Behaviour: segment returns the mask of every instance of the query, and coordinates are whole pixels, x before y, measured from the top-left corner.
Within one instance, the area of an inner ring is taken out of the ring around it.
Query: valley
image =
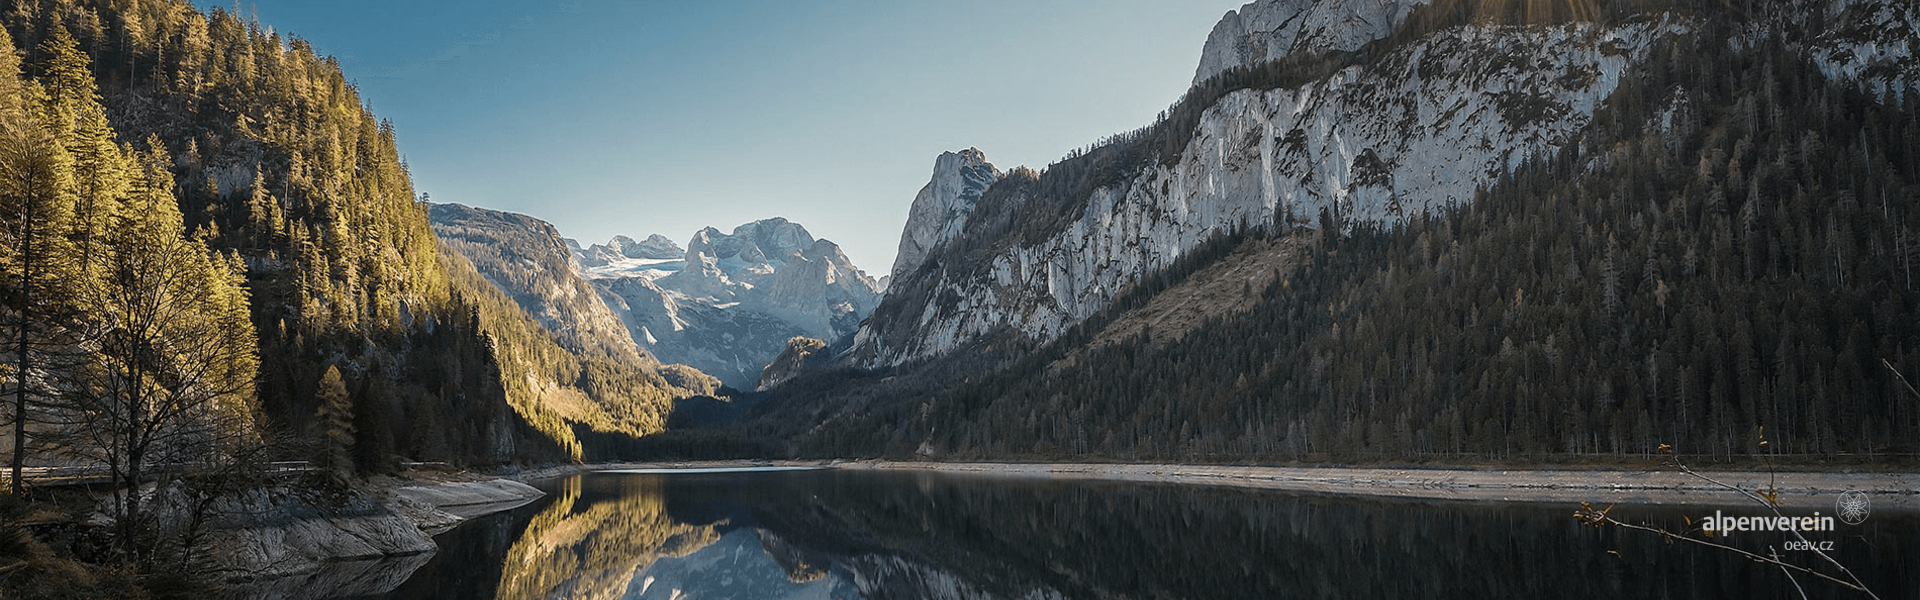
[[[1108,585],[1024,546],[1076,543],[1020,524],[1070,512],[1080,538],[1166,537],[1174,520],[1257,523],[1249,548],[1273,550],[1315,512],[1397,523],[1434,512],[1459,525],[1526,515],[1513,545],[1546,538],[1591,581],[1642,592],[1692,588],[1663,565],[1646,579],[1590,565],[1623,535],[1712,547],[1688,515],[1677,532],[1610,519],[1601,504],[1679,510],[1884,511],[1894,531],[1911,527],[1920,447],[1920,308],[1920,64],[1912,54],[1920,11],[1897,0],[1692,1],[1256,0],[1228,12],[1187,49],[1165,110],[1038,165],[998,164],[959,133],[998,131],[946,104],[909,107],[934,117],[844,107],[890,129],[929,128],[913,173],[790,180],[819,157],[706,166],[616,153],[549,163],[534,136],[486,169],[563,165],[536,199],[423,191],[438,157],[409,162],[399,126],[373,110],[405,69],[369,73],[243,11],[176,0],[12,0],[0,4],[0,451],[0,597],[180,597],[229,588],[233,597],[681,597],[684,590],[819,597],[1097,597],[1173,589],[1198,567]],[[811,122],[771,128],[736,95],[666,124],[639,110],[619,145],[740,152],[814,134],[827,161],[860,147]],[[1774,560],[1713,566],[1748,581],[1798,572],[1850,590],[1907,588],[1882,577]],[[528,16],[514,29],[421,64],[450,73],[543,26]],[[721,198],[672,187],[681,175],[725,190],[737,180],[779,180],[791,198]],[[572,132],[584,148],[606,124],[563,111],[503,130]],[[1574,538],[1535,517],[1573,504],[1597,538]],[[567,98],[647,106],[688,87]],[[751,119],[765,140],[685,133]],[[480,583],[430,557],[439,551],[484,562]],[[890,209],[817,204],[881,189]],[[1248,566],[1238,589],[1293,589]],[[1876,568],[1908,548],[1843,551]],[[1012,72],[974,85],[1040,93]],[[1246,495],[1199,508],[1162,500],[1228,493]],[[799,514],[740,494],[798,498]],[[1362,528],[1333,532],[1343,544],[1382,538]],[[825,468],[775,476],[752,471],[768,464]],[[1456,589],[1515,591],[1491,576]],[[745,475],[683,470],[700,464],[748,468]],[[1533,552],[1503,547],[1510,563],[1538,565]],[[970,508],[953,516],[927,508],[947,498]],[[1209,551],[1175,543],[1178,566]],[[736,79],[773,76],[734,62]],[[670,472],[600,473],[625,464]],[[575,187],[587,175],[630,179]],[[746,588],[708,583],[734,572]],[[876,231],[896,253],[871,252]],[[1409,551],[1424,566],[1451,559]]]

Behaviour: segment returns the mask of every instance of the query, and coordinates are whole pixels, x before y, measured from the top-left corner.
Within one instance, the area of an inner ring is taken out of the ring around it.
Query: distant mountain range
[[[763,370],[795,336],[831,341],[851,334],[880,301],[881,285],[853,264],[834,242],[815,238],[803,227],[779,217],[740,225],[729,234],[710,227],[694,233],[684,250],[657,233],[640,243],[624,236],[582,249],[573,243],[578,264],[609,306],[622,318],[634,342],[665,361],[693,366],[740,390],[753,390]]]
[[[604,276],[639,275],[657,277],[680,270],[685,265],[684,258],[685,251],[676,243],[662,235],[652,234],[645,242],[637,242],[627,236],[616,236],[606,245],[596,244],[583,249],[571,238],[566,240],[568,246],[587,272]]]
[[[635,351],[664,363],[690,366],[738,390],[754,390],[764,370],[796,336],[829,341],[849,336],[880,301],[880,285],[855,266],[834,242],[815,238],[802,226],[779,217],[740,225],[729,234],[710,227],[694,233],[685,249],[658,233],[638,242],[624,235],[583,248],[576,241],[563,238],[551,224],[529,216],[440,203],[429,212],[442,243],[480,265],[482,273],[572,348],[632,356]]]

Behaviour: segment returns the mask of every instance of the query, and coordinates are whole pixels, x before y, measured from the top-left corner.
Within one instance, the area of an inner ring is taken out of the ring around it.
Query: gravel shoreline
[[[1163,464],[939,462],[862,460],[854,461],[705,461],[564,465],[524,471],[510,477],[525,483],[583,472],[628,469],[674,469],[805,466],[860,471],[933,472],[982,476],[1191,484],[1336,495],[1493,502],[1562,503],[1592,502],[1597,503],[1730,507],[1752,506],[1753,499],[1677,470],[1581,469],[1526,469],[1232,466]],[[1697,471],[1702,475],[1750,491],[1776,487],[1781,507],[1819,509],[1833,507],[1840,494],[1854,490],[1868,494],[1876,511],[1920,512],[1920,473],[1797,471]]]
[[[963,463],[864,461],[838,464],[836,468],[858,470],[917,471],[1045,478],[1197,484],[1326,494],[1479,501],[1549,503],[1590,502],[1628,504],[1721,506],[1751,505],[1755,501],[1739,493],[1676,470],[1591,470],[1329,467],[1265,467],[1153,464],[1019,463]],[[1780,507],[1831,508],[1842,492],[1861,491],[1871,496],[1874,509],[1920,513],[1920,473],[1855,473],[1800,471],[1697,471],[1702,475],[1749,491],[1777,487]]]

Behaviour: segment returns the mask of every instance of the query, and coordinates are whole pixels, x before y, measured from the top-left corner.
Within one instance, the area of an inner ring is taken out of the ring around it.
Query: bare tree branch
[[[1594,510],[1586,503],[1582,503],[1582,509],[1575,513],[1576,518],[1593,527],[1613,526],[1655,534],[1672,541],[1682,541],[1737,554],[1755,562],[1775,566],[1790,572],[1797,572],[1816,577],[1877,598],[1872,592],[1861,584],[1845,580],[1802,566],[1735,547],[1678,534],[1659,527],[1623,522],[1607,514],[1610,508]]]
[[[1916,389],[1892,363],[1888,359],[1883,358],[1882,363],[1888,369],[1902,382],[1917,399],[1920,399],[1920,389]]]

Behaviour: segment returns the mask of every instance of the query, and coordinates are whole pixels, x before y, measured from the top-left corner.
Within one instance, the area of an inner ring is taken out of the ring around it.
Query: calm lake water
[[[1572,506],[1426,502],[1306,495],[1185,485],[1043,480],[972,475],[828,471],[691,474],[585,474],[544,483],[550,496],[521,509],[476,520],[437,538],[442,550],[384,598],[819,599],[892,598],[1798,598],[1782,572],[1724,553],[1665,542],[1646,533],[1588,529],[1571,518]],[[1875,513],[1865,523],[1810,537],[1834,542],[1836,557],[1860,572],[1882,598],[1920,598],[1920,517]],[[1700,516],[1701,509],[1622,506],[1612,512],[1618,518],[1682,528],[1682,515]],[[1733,544],[1751,549],[1784,542],[1784,533],[1737,533]],[[1845,597],[1841,588],[1801,576],[1810,597]],[[1782,552],[1809,565],[1809,552]],[[1758,515],[1732,505],[1727,512]]]

